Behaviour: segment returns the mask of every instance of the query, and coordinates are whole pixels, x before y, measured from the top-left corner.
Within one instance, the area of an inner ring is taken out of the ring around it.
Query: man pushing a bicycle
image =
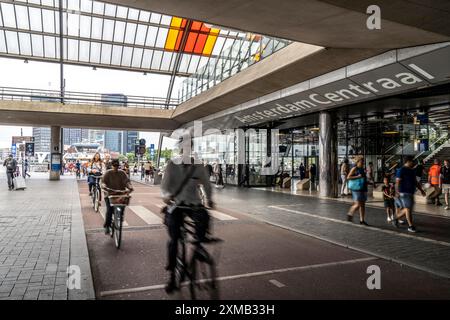
[[[187,157],[188,161],[183,161],[182,150],[180,148],[180,156],[169,161],[165,170],[161,185],[161,191],[164,202],[168,205],[164,211],[166,224],[170,238],[168,242],[168,263],[166,268],[170,273],[170,279],[166,286],[166,292],[171,293],[176,289],[175,276],[175,271],[178,248],[178,243],[181,236],[181,231],[184,221],[184,215],[188,215],[193,221],[195,225],[195,236],[198,241],[205,241],[207,232],[209,227],[209,214],[203,205],[199,191],[199,185],[203,186],[204,191],[207,201],[207,206],[213,209],[214,205],[211,199],[212,191],[207,170],[201,163],[195,164],[192,158]]]
[[[115,211],[111,205],[109,197],[111,195],[115,195],[114,190],[127,190],[129,194],[134,190],[129,179],[128,175],[123,171],[119,170],[120,164],[118,159],[113,159],[111,162],[112,169],[108,170],[102,177],[102,188],[105,193],[106,214],[104,227],[105,229],[105,234],[109,234],[113,211]]]

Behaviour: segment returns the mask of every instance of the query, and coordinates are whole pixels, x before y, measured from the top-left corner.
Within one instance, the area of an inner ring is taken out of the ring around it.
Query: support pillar
[[[319,117],[319,171],[320,175],[319,182],[319,195],[325,197],[338,197],[338,168],[337,145],[337,123],[334,115],[329,112],[321,111]]]
[[[50,172],[49,179],[53,181],[60,180],[61,166],[62,161],[61,144],[61,126],[51,126],[51,151],[50,168]]]

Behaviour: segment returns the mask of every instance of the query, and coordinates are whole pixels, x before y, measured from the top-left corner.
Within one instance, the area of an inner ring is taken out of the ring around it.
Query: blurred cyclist
[[[188,215],[195,223],[195,233],[197,240],[204,241],[209,227],[209,213],[203,206],[198,186],[202,185],[207,201],[208,207],[213,208],[214,204],[211,199],[212,191],[207,170],[198,160],[198,164],[194,164],[193,158],[187,157],[189,163],[184,163],[183,159],[183,150],[180,143],[179,149],[181,151],[179,156],[169,161],[164,173],[161,185],[161,189],[163,200],[168,206],[165,211],[165,223],[168,229],[169,236],[168,249],[168,263],[166,268],[170,273],[170,279],[165,288],[167,293],[171,293],[176,289],[175,280],[175,274],[176,260],[178,249],[178,243],[181,236],[181,228],[184,222],[184,214]]]

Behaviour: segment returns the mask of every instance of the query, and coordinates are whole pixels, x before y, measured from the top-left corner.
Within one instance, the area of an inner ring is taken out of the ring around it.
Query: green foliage
[[[129,163],[134,162],[136,159],[135,154],[130,152],[131,153],[127,153],[126,155],[126,159],[127,159]]]

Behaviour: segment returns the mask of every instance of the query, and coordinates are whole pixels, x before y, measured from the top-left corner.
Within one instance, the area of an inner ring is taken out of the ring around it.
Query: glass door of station
[[[309,168],[313,165],[318,166],[318,158],[319,154],[318,149],[318,129],[313,127],[314,128],[294,129],[280,132],[279,138],[280,150],[279,158],[280,164],[280,168],[282,168],[283,172],[288,174],[294,178],[300,178],[300,167],[302,163],[305,167],[307,178],[309,175]]]
[[[261,174],[264,165],[267,157],[267,132],[264,130],[250,130],[246,132],[245,143],[245,155],[246,163],[243,168],[243,184],[250,186],[266,186],[267,182],[266,176]]]

